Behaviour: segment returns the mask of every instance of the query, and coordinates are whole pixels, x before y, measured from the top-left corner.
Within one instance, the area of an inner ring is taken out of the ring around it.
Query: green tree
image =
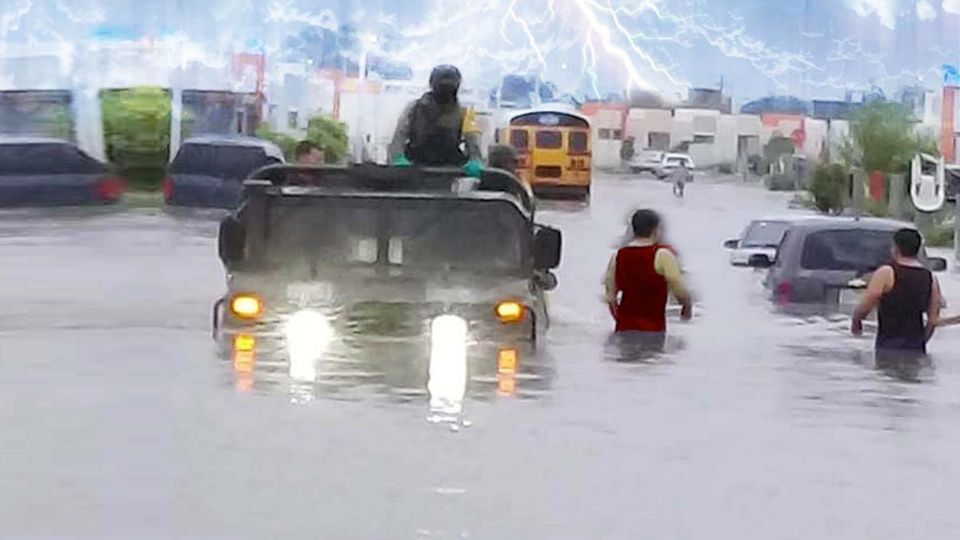
[[[919,143],[913,132],[914,119],[910,110],[902,104],[891,102],[875,102],[863,106],[853,114],[850,127],[852,141],[856,146],[862,159],[862,167],[867,171],[881,171],[887,173],[902,173],[908,170],[910,161],[919,148]]]
[[[915,142],[917,151],[920,152],[939,157],[940,156],[939,141],[935,133],[924,132],[916,134],[916,140]]]
[[[298,141],[293,137],[284,133],[274,131],[269,124],[265,123],[259,126],[256,132],[257,137],[270,141],[280,147],[286,160],[292,162],[295,158],[295,152]]]
[[[844,192],[847,185],[849,171],[844,165],[820,163],[815,169],[809,190],[813,198],[815,207],[820,211],[826,213],[840,213],[844,207]]]
[[[348,138],[346,125],[329,116],[322,115],[309,118],[307,129],[307,139],[316,143],[324,149],[326,161],[334,163],[342,161],[347,157],[348,147]]]
[[[781,136],[774,136],[764,148],[764,156],[767,161],[771,163],[786,155],[792,155],[795,151],[795,145],[792,139]]]

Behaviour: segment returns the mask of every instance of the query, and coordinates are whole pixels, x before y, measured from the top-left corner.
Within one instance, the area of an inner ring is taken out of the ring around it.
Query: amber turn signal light
[[[496,305],[495,312],[496,315],[499,320],[504,323],[517,323],[523,319],[525,312],[525,308],[523,304],[515,301],[501,301]]]
[[[230,302],[230,310],[236,317],[246,320],[254,320],[259,318],[263,315],[264,309],[264,304],[260,297],[254,294],[245,293],[234,295]]]

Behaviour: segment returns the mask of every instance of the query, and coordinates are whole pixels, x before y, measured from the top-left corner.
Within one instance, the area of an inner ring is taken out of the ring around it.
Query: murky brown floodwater
[[[932,345],[932,362],[907,374],[879,371],[873,365],[870,340],[850,337],[843,316],[780,314],[765,302],[754,271],[730,268],[721,242],[736,236],[751,217],[786,213],[784,196],[735,185],[700,181],[689,186],[687,200],[674,200],[667,185],[647,180],[601,177],[589,208],[572,203],[544,203],[540,220],[563,228],[566,243],[559,288],[550,299],[554,323],[539,378],[516,380],[512,397],[488,380],[470,387],[465,412],[469,426],[458,433],[428,422],[424,388],[394,388],[361,358],[354,374],[295,391],[265,381],[239,385],[230,365],[219,360],[209,334],[210,305],[223,291],[224,279],[214,250],[215,220],[149,211],[21,211],[0,213],[0,479],[0,537],[318,537],[343,539],[822,538],[853,539],[956,538],[960,520],[954,508],[960,489],[960,331],[944,330]],[[607,360],[610,321],[600,298],[600,279],[613,245],[624,232],[629,211],[642,205],[660,209],[701,302],[692,324],[673,323],[668,355],[627,365]],[[952,306],[960,306],[960,280],[952,274],[940,276]]]

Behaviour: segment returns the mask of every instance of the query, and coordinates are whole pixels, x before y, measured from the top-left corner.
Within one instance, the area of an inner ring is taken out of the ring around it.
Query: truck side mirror
[[[539,270],[548,270],[556,268],[560,263],[562,247],[562,236],[561,231],[550,227],[543,226],[539,226],[535,232],[534,253],[534,267]]]
[[[737,249],[739,246],[739,239],[732,239],[724,242],[724,248],[729,249]]]
[[[219,229],[218,244],[218,248],[219,256],[226,265],[236,264],[243,260],[245,255],[246,239],[245,229],[240,220],[233,216],[228,216],[221,221]]]

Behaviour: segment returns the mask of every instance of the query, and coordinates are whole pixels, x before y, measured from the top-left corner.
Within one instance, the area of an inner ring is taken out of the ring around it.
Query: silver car
[[[802,303],[855,303],[875,270],[890,261],[894,232],[912,225],[892,220],[875,219],[834,218],[822,217],[793,222],[786,231],[773,259],[763,254],[751,255],[748,265],[758,268],[769,268],[765,283],[774,300],[781,304]],[[944,258],[928,257],[924,249],[920,254],[921,261],[932,271],[944,271],[948,265]]]
[[[748,266],[752,255],[765,255],[770,261],[774,260],[777,249],[786,231],[793,220],[788,218],[769,218],[754,220],[746,227],[739,238],[728,240],[724,243],[724,247],[731,250],[730,259],[730,264],[736,266]]]
[[[640,152],[630,160],[629,165],[630,171],[634,173],[655,172],[663,163],[663,159],[667,152],[651,150],[645,150]]]
[[[692,174],[695,169],[695,165],[691,157],[687,154],[669,153],[664,155],[661,164],[656,167],[653,172],[660,180],[664,179],[671,175],[675,170],[683,166],[691,173],[689,177],[692,181]]]

